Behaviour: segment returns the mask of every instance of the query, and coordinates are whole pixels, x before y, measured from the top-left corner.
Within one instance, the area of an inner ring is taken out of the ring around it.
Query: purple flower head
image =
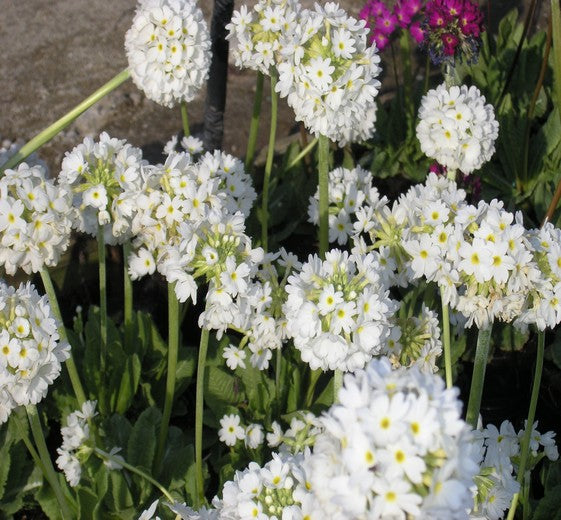
[[[412,20],[412,14],[404,3],[397,2],[394,7],[394,14],[397,20],[398,25],[403,28],[408,27]]]
[[[475,0],[429,0],[425,9],[425,19],[420,27],[425,35],[422,45],[428,52],[434,64],[449,63],[453,65],[456,59],[460,61],[464,59],[469,63],[477,61],[480,43],[480,35],[483,30],[482,26],[483,16]]]
[[[416,42],[417,44],[421,44],[425,38],[425,34],[423,29],[421,28],[421,24],[418,22],[416,22],[410,25],[410,33],[413,38]]]
[[[377,19],[375,27],[384,34],[389,37],[393,32],[397,25],[398,21],[397,17],[393,14],[388,12],[387,14]]]

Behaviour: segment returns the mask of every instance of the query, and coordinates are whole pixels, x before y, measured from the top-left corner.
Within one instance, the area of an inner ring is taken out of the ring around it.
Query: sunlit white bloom
[[[191,101],[201,88],[208,77],[210,62],[210,36],[201,11],[194,0],[140,0],[132,25],[125,37],[125,45],[131,76],[135,84],[153,101],[170,108],[179,103]]]

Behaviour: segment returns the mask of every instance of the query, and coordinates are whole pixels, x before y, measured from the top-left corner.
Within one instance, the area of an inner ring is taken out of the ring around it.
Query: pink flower
[[[425,34],[419,22],[412,23],[409,29],[411,35],[415,41],[419,44],[424,40]]]
[[[454,56],[456,48],[458,44],[458,38],[454,35],[450,33],[446,33],[442,35],[442,41],[444,45],[444,51],[445,55],[450,56]]]

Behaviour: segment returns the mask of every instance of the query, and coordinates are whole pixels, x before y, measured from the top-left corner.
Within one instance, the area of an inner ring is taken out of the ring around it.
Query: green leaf
[[[141,369],[141,361],[136,353],[126,359],[125,365],[119,388],[116,395],[111,395],[112,403],[115,399],[116,401],[115,409],[117,413],[124,414],[129,408],[136,393],[140,381]]]
[[[110,486],[109,487],[108,495],[113,511],[120,512],[131,508],[134,504],[133,498],[126,481],[122,473],[118,471],[111,471],[109,475]]]
[[[9,473],[11,462],[11,457],[10,452],[11,444],[4,444],[0,450],[0,499],[3,497]]]
[[[41,508],[50,520],[62,520],[62,516],[59,504],[53,491],[50,485],[46,483],[35,493],[35,498],[39,504]]]
[[[556,487],[561,485],[561,461],[560,459],[548,465],[547,477],[545,481],[545,493],[547,494]]]
[[[128,463],[134,466],[143,468],[151,472],[154,460],[156,448],[157,434],[161,420],[161,414],[157,408],[147,408],[139,417],[133,427],[127,447],[127,454],[126,459]]]
[[[549,490],[544,497],[540,501],[531,520],[561,520],[561,485],[557,485]]]
[[[77,494],[78,498],[78,517],[81,520],[95,520],[94,510],[99,501],[97,496],[94,492],[87,488],[83,487],[79,487]]]
[[[218,367],[209,366],[206,371],[204,384],[205,386],[205,398],[213,411],[220,409],[225,405],[233,405],[238,404],[244,399],[244,393],[240,387],[239,380],[222,369]],[[219,411],[216,415],[220,415]]]
[[[288,385],[287,408],[287,412],[292,412],[298,410],[300,401],[302,399],[301,392],[301,376],[300,372],[296,366],[294,366],[292,371],[289,371],[290,376],[290,380]]]

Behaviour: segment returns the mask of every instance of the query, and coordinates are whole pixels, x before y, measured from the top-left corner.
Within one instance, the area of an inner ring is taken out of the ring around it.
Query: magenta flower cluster
[[[422,44],[427,50],[434,64],[449,63],[453,65],[456,59],[460,61],[464,59],[469,63],[477,60],[480,43],[480,36],[483,29],[482,25],[483,15],[475,0],[430,0],[425,6],[425,19],[421,26],[424,32],[424,40]]]
[[[424,32],[421,26],[421,21],[419,15],[423,4],[423,0],[398,0],[391,9],[381,0],[369,0],[360,12],[360,18],[366,21],[367,26],[370,30],[369,38],[371,43],[375,42],[378,49],[382,50],[389,44],[393,33],[399,28],[408,29],[417,43],[421,43],[424,39]]]

